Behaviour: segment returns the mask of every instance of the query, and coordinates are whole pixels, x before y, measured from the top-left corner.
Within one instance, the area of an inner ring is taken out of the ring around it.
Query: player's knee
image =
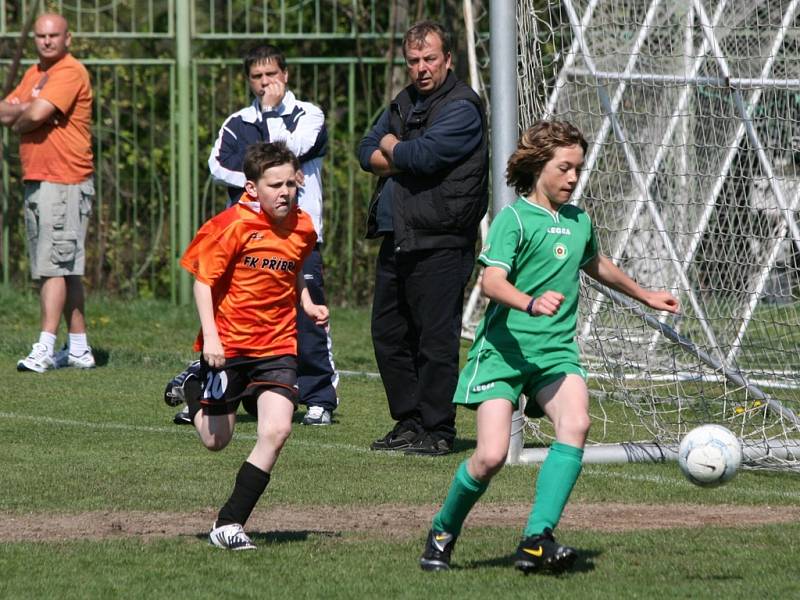
[[[205,447],[209,450],[214,452],[219,451],[225,448],[228,444],[230,440],[230,437],[221,436],[217,435],[210,435],[212,436],[202,437],[201,439]]]
[[[483,449],[475,454],[472,461],[472,466],[475,471],[474,475],[478,480],[483,481],[490,479],[501,470],[506,461],[507,453],[507,449],[497,448]]]
[[[585,439],[588,434],[591,424],[590,416],[586,413],[572,414],[562,419],[559,425],[557,433],[557,437],[562,438],[562,437],[574,439]]]
[[[292,430],[291,423],[287,424],[274,424],[267,428],[263,433],[259,432],[259,441],[267,443],[272,446],[278,448],[282,448],[290,436]]]

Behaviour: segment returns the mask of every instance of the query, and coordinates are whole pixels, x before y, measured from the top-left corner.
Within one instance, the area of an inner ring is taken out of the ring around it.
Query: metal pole
[[[505,174],[507,160],[516,148],[518,132],[517,75],[516,71],[517,59],[517,40],[516,3],[510,0],[496,0],[490,3],[490,35],[491,113],[490,117],[491,147],[492,211],[495,215],[505,206],[511,203],[515,198],[514,191],[506,185]],[[510,464],[517,462],[524,443],[523,436],[524,421],[521,401],[520,408],[513,413],[510,445],[507,460]]]
[[[504,175],[508,158],[516,148],[518,132],[516,70],[517,59],[516,20],[516,4],[509,0],[497,0],[490,3],[490,31],[491,113],[490,118],[491,140],[491,165],[493,210],[494,214],[514,200],[514,192],[506,184]]]
[[[176,0],[176,51],[177,73],[177,148],[178,152],[177,169],[177,191],[178,209],[177,213],[178,247],[175,259],[188,245],[191,240],[191,151],[192,147],[191,132],[191,22],[192,10],[190,0]],[[189,274],[181,269],[178,273],[178,302],[185,305],[190,301],[191,289]]]

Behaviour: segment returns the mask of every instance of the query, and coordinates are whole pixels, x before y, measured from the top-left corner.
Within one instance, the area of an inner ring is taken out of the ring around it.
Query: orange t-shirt
[[[296,326],[297,297],[296,278],[306,257],[310,254],[316,242],[316,235],[311,217],[299,209],[287,216],[280,226],[272,225],[257,205],[238,203],[207,221],[199,230],[179,263],[199,281],[211,287],[217,330],[227,358],[242,356],[263,357],[297,353]],[[201,330],[194,345],[195,351],[202,351],[203,339]]]
[[[40,98],[52,103],[60,113],[57,125],[48,121],[32,131],[21,135],[20,152],[24,180],[72,184],[81,183],[93,174],[93,157],[91,145],[91,126],[92,92],[89,75],[84,65],[68,54],[45,71],[37,64],[30,67],[25,73],[19,85],[6,98],[6,102],[16,97],[21,103]]]

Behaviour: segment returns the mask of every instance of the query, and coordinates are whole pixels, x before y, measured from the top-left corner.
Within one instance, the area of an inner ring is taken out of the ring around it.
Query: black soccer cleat
[[[384,436],[376,440],[370,445],[370,449],[376,451],[402,451],[408,449],[419,436],[415,430],[407,428],[405,424],[399,423]]]
[[[164,397],[164,402],[169,406],[173,407],[187,402],[187,397],[194,399],[199,398],[202,391],[199,379],[200,365],[200,360],[193,362],[183,371],[171,379],[165,388]]]
[[[556,574],[561,573],[571,568],[577,559],[576,549],[558,544],[555,540],[551,529],[546,528],[543,533],[525,538],[521,541],[515,554],[515,567],[525,573],[545,571]]]
[[[444,571],[449,570],[452,550],[456,541],[456,537],[449,533],[430,530],[427,539],[424,552],[420,559],[420,567],[426,571]]]
[[[176,413],[173,419],[173,423],[177,425],[192,424],[193,422],[191,418],[188,405],[185,405],[183,409]]]

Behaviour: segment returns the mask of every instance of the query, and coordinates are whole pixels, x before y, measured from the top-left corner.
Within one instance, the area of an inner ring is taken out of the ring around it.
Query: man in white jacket
[[[228,186],[229,204],[239,201],[246,180],[242,167],[245,150],[253,143],[282,141],[299,158],[301,169],[298,202],[300,208],[311,216],[319,242],[302,266],[305,283],[315,303],[325,304],[321,249],[323,238],[321,170],[328,140],[323,111],[314,104],[298,100],[287,87],[289,75],[285,58],[280,49],[271,45],[259,44],[248,51],[244,59],[244,71],[254,98],[250,105],[230,115],[223,123],[208,160],[209,169],[215,180]],[[308,425],[329,425],[338,403],[337,393],[338,375],[333,360],[329,327],[318,327],[298,310],[298,381],[300,402],[309,407],[302,423]],[[183,411],[174,416],[176,424],[184,422]]]

